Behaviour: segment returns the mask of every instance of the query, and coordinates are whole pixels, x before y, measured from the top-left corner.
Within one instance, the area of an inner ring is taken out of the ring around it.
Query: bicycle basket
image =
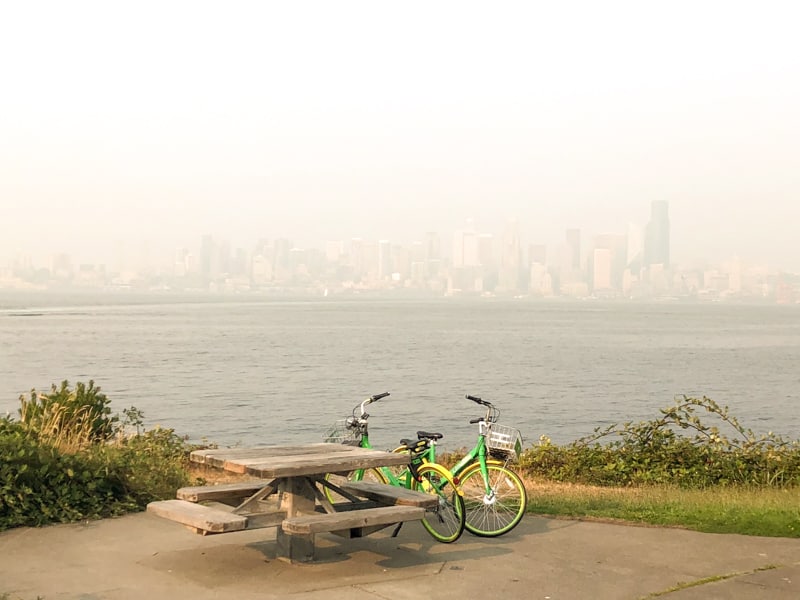
[[[480,433],[485,436],[487,448],[492,456],[506,460],[511,460],[516,461],[521,454],[523,443],[521,434],[519,430],[515,428],[494,423],[490,423],[480,422]]]
[[[359,429],[351,417],[346,419],[340,419],[334,422],[329,428],[325,436],[324,441],[330,443],[338,443],[356,446],[360,444],[361,436]]]

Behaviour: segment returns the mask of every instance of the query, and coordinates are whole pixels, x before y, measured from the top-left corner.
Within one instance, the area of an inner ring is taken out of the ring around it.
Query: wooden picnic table
[[[149,503],[148,510],[163,517],[183,523],[200,533],[221,533],[260,527],[277,526],[278,555],[293,561],[306,562],[314,560],[314,534],[324,532],[331,532],[348,537],[360,537],[394,524],[423,518],[426,508],[436,507],[437,497],[399,487],[365,482],[351,482],[334,486],[325,479],[327,473],[346,473],[354,470],[407,464],[409,456],[330,442],[299,445],[196,450],[190,454],[190,460],[230,472],[252,477],[251,481],[215,486],[198,486],[178,490],[178,499]],[[323,490],[326,486],[334,489],[342,501],[331,504]],[[206,501],[222,502],[233,508],[215,507],[199,504]]]

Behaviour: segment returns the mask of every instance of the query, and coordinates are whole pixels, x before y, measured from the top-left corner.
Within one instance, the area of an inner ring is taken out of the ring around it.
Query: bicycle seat
[[[423,431],[418,431],[417,433],[418,439],[438,440],[443,438],[443,434],[439,433],[434,433]]]
[[[426,439],[415,440],[409,439],[401,439],[399,443],[407,448],[412,454],[416,454],[424,452],[429,446],[429,441]]]

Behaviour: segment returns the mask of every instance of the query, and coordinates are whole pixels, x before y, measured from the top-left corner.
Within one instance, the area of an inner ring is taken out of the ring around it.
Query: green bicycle
[[[470,533],[483,537],[496,537],[507,533],[517,526],[524,516],[527,505],[526,489],[520,477],[506,466],[509,462],[518,458],[522,449],[522,437],[517,429],[497,424],[500,412],[492,403],[467,394],[465,398],[487,408],[485,416],[470,420],[470,424],[479,424],[478,443],[449,471],[464,494],[466,513],[465,527]],[[441,433],[418,431],[417,435],[419,440],[431,441],[424,458],[431,462],[435,462],[435,442],[443,437]],[[398,448],[396,452],[407,451],[407,444]]]
[[[325,485],[324,492],[330,503],[336,503],[336,484],[344,479],[351,481],[367,481],[398,486],[437,495],[440,500],[436,508],[428,509],[422,521],[423,525],[433,538],[442,543],[452,543],[460,537],[465,527],[465,504],[460,490],[446,468],[425,458],[431,444],[427,439],[412,443],[406,443],[403,451],[409,453],[409,463],[407,467],[395,468],[384,467],[356,470],[346,474],[327,474],[325,478],[329,485]],[[369,438],[368,427],[369,414],[364,411],[366,406],[390,395],[386,392],[371,396],[354,407],[351,417],[337,423],[326,437],[325,441],[359,446],[365,448],[372,448]],[[356,409],[361,410],[357,416]]]

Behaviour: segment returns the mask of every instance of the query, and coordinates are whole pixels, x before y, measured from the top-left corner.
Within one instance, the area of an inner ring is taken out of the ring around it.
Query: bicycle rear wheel
[[[413,483],[413,489],[438,496],[439,502],[435,508],[427,509],[422,522],[426,530],[438,541],[444,543],[452,543],[460,537],[465,527],[465,510],[464,501],[448,472],[444,468],[428,462],[418,467],[417,476]]]
[[[372,468],[370,469],[361,469],[352,471],[346,474],[337,474],[329,473],[325,475],[325,480],[335,485],[349,481],[364,481],[385,484],[389,482],[380,470]],[[329,502],[334,503],[347,501],[347,499],[325,485],[324,493]]]
[[[519,524],[526,510],[527,504],[527,494],[524,484],[518,475],[504,466],[497,464],[487,464],[488,482],[484,481],[479,463],[473,463],[459,477],[459,484],[464,496],[466,515],[465,528],[472,534],[483,537],[497,537],[510,531]],[[489,489],[487,493],[487,482]]]

